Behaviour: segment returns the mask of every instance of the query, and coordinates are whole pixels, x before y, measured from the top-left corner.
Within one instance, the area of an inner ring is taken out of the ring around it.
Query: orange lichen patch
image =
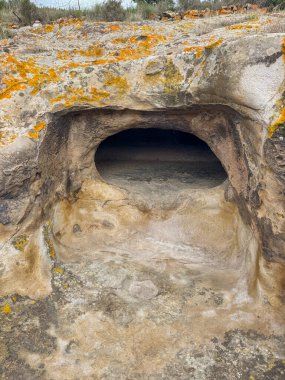
[[[94,87],[92,87],[91,90],[91,94],[90,101],[88,97],[80,100],[80,102],[84,102],[86,98],[87,99],[87,103],[89,101],[96,102],[100,102],[104,99],[110,96],[110,93],[105,91],[101,91]]]
[[[73,54],[79,54],[83,56],[90,57],[100,57],[104,55],[104,49],[101,47],[97,45],[92,45],[86,50],[79,49],[73,51]]]
[[[45,26],[44,29],[46,33],[48,33],[53,32],[54,28],[54,25],[50,24],[49,24]]]
[[[46,128],[46,125],[44,121],[37,123],[33,128],[33,130],[28,132],[27,135],[29,138],[37,140],[40,136],[40,134],[39,132]]]
[[[111,59],[101,59],[91,62],[95,65],[102,65],[116,62],[117,61],[113,58]]]
[[[0,93],[0,100],[11,97],[12,92],[27,88],[28,86],[32,87],[31,95],[35,95],[38,91],[48,83],[52,82],[56,82],[60,80],[56,72],[53,68],[42,67],[36,64],[35,60],[31,58],[25,61],[21,61],[11,54],[7,54],[0,57],[0,63],[4,68],[8,70],[8,73],[3,77],[2,82],[6,84],[6,88],[3,89]],[[15,74],[11,74],[11,72],[15,72]]]
[[[183,16],[185,16],[182,18],[189,19],[195,18],[199,17],[199,11],[197,10],[189,10],[185,12]]]
[[[167,41],[167,37],[159,35],[153,34],[147,34],[143,35],[134,35],[127,39],[123,38],[119,38],[112,41],[114,43],[124,43],[128,45],[119,51],[115,51],[111,53],[115,58],[116,61],[123,61],[134,60],[146,57],[151,54],[152,48],[158,44],[163,43]],[[135,47],[132,45],[136,45]]]
[[[17,134],[11,134],[6,130],[7,131],[0,132],[0,146],[3,146],[14,141],[17,136]]]
[[[117,62],[118,61],[121,61],[136,60],[147,56],[150,55],[150,51],[138,48],[124,48],[119,51],[119,53],[115,53]]]
[[[248,29],[257,29],[261,26],[258,24],[250,23],[252,24],[247,23],[243,23],[241,24],[237,24],[231,25],[227,27],[229,30],[233,30]]]
[[[216,47],[220,45],[223,41],[221,38],[217,39],[215,38],[217,37],[213,36],[209,39],[209,43],[207,45],[203,46],[192,46],[184,48],[183,51],[187,53],[189,52],[195,54],[196,58],[200,58],[205,50],[206,49],[211,49]]]
[[[214,48],[220,45],[223,41],[221,38],[217,39],[216,38],[215,36],[212,36],[209,41],[209,44],[205,46],[207,47],[204,48],[209,49]]]
[[[134,36],[130,37],[129,41],[132,43],[135,43],[144,48],[148,49],[155,45],[159,44],[157,43],[162,43],[167,41],[167,38],[164,36],[153,34],[148,34],[146,35],[138,36]]]
[[[57,58],[62,60],[66,60],[71,59],[71,55],[69,51],[65,50],[61,51],[57,53]]]
[[[116,38],[117,39],[113,39],[111,42],[114,44],[121,44],[119,43],[123,44],[128,42],[128,38]]]
[[[40,134],[38,133],[40,132],[33,131],[29,131],[27,134],[28,137],[32,139],[36,139],[35,140],[39,139]]]
[[[153,31],[153,28],[149,25],[143,25],[141,28],[142,31],[149,32]]]
[[[279,127],[285,124],[285,107],[283,107],[280,113],[278,120],[277,120],[272,124],[268,127],[268,137],[270,137],[271,138],[275,132],[279,129]]]
[[[116,88],[118,92],[118,93],[123,94],[128,90],[129,86],[127,81],[126,78],[120,76],[116,76],[111,74],[107,74],[104,83],[107,86],[111,86]]]
[[[64,50],[58,53],[57,55],[58,59],[65,60],[70,60],[75,56],[79,56],[79,55],[87,57],[93,57],[97,58],[98,57],[102,57],[104,54],[104,50],[101,46],[97,45],[92,45],[87,49],[86,50],[80,49],[75,49],[71,51]]]
[[[121,29],[121,27],[119,25],[115,24],[113,25],[109,25],[106,29],[105,27],[104,32],[108,33],[109,32],[113,32],[120,31]]]
[[[6,84],[6,88],[0,92],[0,100],[4,99],[11,98],[11,96],[12,92],[21,90],[26,88],[25,82],[17,79],[13,76],[8,77],[10,78],[2,79],[2,82]]]
[[[34,131],[39,132],[44,129],[46,128],[46,123],[42,121],[42,122],[37,123],[33,128]]]
[[[174,94],[179,92],[180,91],[180,87],[183,80],[183,77],[180,72],[177,66],[175,66],[175,65],[171,59],[170,59],[165,66],[162,82],[164,86],[164,92]]]
[[[65,97],[64,95],[60,95],[56,97],[49,100],[49,101],[51,104],[60,102],[60,101],[64,99]]]
[[[59,27],[61,28],[65,26],[76,26],[77,28],[78,29],[82,27],[83,23],[84,22],[80,19],[76,18],[72,18],[68,19],[61,19],[58,23]]]
[[[32,92],[31,90],[31,95],[35,95],[38,91],[40,91],[43,86],[47,83],[53,82],[54,83],[58,82],[60,79],[57,74],[55,70],[56,69],[50,68],[42,72],[36,68],[33,72],[34,75],[27,81],[27,84],[33,88]]]
[[[284,56],[283,57],[284,61],[285,59],[285,37],[283,37],[281,51]]]
[[[205,48],[200,46],[191,46],[193,47],[188,47],[183,49],[184,52],[188,53],[191,52],[189,53],[194,53],[196,57],[197,58],[201,57],[203,53]]]
[[[2,306],[1,310],[3,314],[8,314],[12,313],[12,309],[9,303],[7,303],[3,306]]]
[[[95,102],[100,104],[102,100],[110,96],[110,93],[105,91],[101,91],[94,87],[91,87],[88,93],[86,93],[83,89],[79,88],[77,88],[69,87],[66,91],[66,93],[62,94],[57,97],[50,100],[50,104],[51,103],[63,102],[64,107],[69,107],[74,105],[76,103],[93,103]]]
[[[26,235],[22,235],[17,237],[12,241],[12,244],[16,249],[20,251],[24,251],[24,250],[27,245],[29,240],[28,239]]]
[[[160,43],[164,43],[168,40],[166,36],[159,35],[155,34],[145,34],[143,35],[134,35],[128,38],[118,38],[111,41],[115,44],[128,44],[125,48],[118,52],[114,52],[113,55],[117,56],[117,61],[123,60],[138,59],[149,55],[153,47]],[[134,47],[131,45],[137,45],[139,48]]]

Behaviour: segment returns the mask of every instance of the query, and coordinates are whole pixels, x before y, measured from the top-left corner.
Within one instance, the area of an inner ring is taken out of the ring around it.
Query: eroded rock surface
[[[284,318],[285,208],[284,193],[285,159],[284,98],[284,34],[267,34],[264,27],[271,22],[268,15],[255,20],[234,24],[198,37],[190,31],[203,25],[203,20],[122,24],[90,23],[70,19],[35,29],[29,27],[20,29],[14,39],[0,41],[0,250],[0,293],[1,297],[0,373],[4,379],[282,379],[285,375]],[[116,182],[104,180],[97,171],[95,153],[101,142],[111,135],[130,128],[160,128],[188,132],[206,142],[225,169],[228,179],[217,186],[201,187],[185,182],[183,187],[162,177],[156,187],[142,175],[138,183],[126,187],[126,177]]]

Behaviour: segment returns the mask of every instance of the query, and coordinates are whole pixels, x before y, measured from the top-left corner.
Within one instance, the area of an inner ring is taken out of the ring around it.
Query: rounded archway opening
[[[153,128],[138,128],[125,130],[109,137],[100,144],[96,152],[95,159],[96,168],[103,179],[107,182],[127,189],[131,191],[140,189],[142,191],[160,192],[175,191],[190,189],[204,189],[216,187],[224,182],[227,177],[225,170],[218,159],[205,142],[192,134],[176,130]]]

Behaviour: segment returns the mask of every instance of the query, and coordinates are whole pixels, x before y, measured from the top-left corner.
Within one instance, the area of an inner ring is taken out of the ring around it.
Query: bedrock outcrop
[[[203,20],[189,21],[126,23],[90,23],[72,19],[37,28],[21,28],[13,39],[0,41],[0,233],[1,261],[0,294],[4,297],[2,310],[5,315],[14,312],[8,297],[20,298],[18,310],[30,307],[28,299],[40,299],[42,307],[58,309],[58,322],[42,320],[46,332],[38,338],[47,342],[41,353],[21,353],[26,361],[27,379],[40,372],[41,355],[49,358],[45,361],[50,378],[59,378],[60,358],[67,353],[86,364],[82,378],[109,378],[114,371],[124,378],[120,364],[127,360],[120,350],[118,362],[110,361],[109,367],[94,347],[94,357],[98,358],[97,368],[86,354],[96,338],[107,349],[117,333],[131,352],[132,333],[149,326],[157,343],[149,368],[144,360],[139,368],[140,357],[150,351],[152,346],[141,337],[145,351],[133,355],[129,378],[150,378],[160,372],[160,378],[188,378],[186,367],[193,368],[197,379],[216,378],[204,362],[201,369],[194,359],[186,365],[186,346],[200,334],[201,342],[210,336],[201,327],[209,317],[222,318],[213,335],[225,332],[227,309],[246,304],[244,311],[232,311],[229,329],[239,328],[235,321],[244,321],[247,328],[253,328],[264,308],[266,316],[256,325],[262,332],[268,328],[270,312],[277,313],[273,334],[284,306],[285,224],[285,100],[284,95],[285,35],[280,33],[266,33],[266,26],[272,21],[268,15],[241,23],[238,16],[231,16],[234,22],[228,27],[214,28],[211,32],[198,36],[192,31],[203,25]],[[163,199],[138,196],[104,181],[96,169],[95,153],[100,143],[113,134],[131,128],[154,128],[188,131],[206,142],[222,164],[229,178],[224,184],[204,192],[183,190]],[[166,328],[180,316],[184,317],[175,328],[185,339],[173,350],[167,351],[171,340]],[[187,335],[187,313],[191,313],[187,296],[193,297],[194,321],[201,312],[197,336]],[[74,324],[76,338],[68,326],[56,333],[50,326],[63,326],[67,320]],[[67,346],[65,353],[56,351],[56,339]],[[254,317],[247,315],[250,302],[254,304]],[[122,335],[126,326],[131,326],[129,339]],[[89,337],[85,342],[79,331],[89,330]],[[109,328],[114,330],[112,340],[104,335]],[[77,315],[72,314],[73,305],[81,305]],[[146,302],[139,313],[137,302]],[[73,361],[71,372],[75,374],[77,363]],[[95,320],[99,330],[90,331]],[[183,360],[183,375],[177,370]],[[222,302],[229,303],[225,309],[220,309]],[[156,318],[151,305],[159,310]],[[57,303],[62,296],[63,309]],[[94,286],[95,299],[90,295]],[[213,345],[209,356],[217,349]],[[237,376],[228,371],[229,378]],[[209,301],[201,300],[203,294]]]

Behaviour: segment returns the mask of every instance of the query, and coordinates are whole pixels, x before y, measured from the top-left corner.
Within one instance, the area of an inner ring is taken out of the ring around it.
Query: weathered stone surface
[[[217,29],[198,37],[191,30],[203,25],[204,20],[121,24],[89,23],[78,20],[63,20],[54,25],[21,28],[13,40],[0,40],[0,244],[1,254],[0,277],[1,311],[0,372],[6,379],[62,379],[63,373],[66,379],[237,379],[241,378],[284,379],[284,273],[285,255],[284,140],[284,34],[266,34],[265,29],[271,18],[263,16],[245,23]],[[204,191],[193,189],[171,191],[151,196],[146,187],[138,194],[102,181],[94,163],[95,152],[100,143],[110,135],[129,128],[154,128],[185,130],[205,141],[221,162],[228,175],[227,183]]]

